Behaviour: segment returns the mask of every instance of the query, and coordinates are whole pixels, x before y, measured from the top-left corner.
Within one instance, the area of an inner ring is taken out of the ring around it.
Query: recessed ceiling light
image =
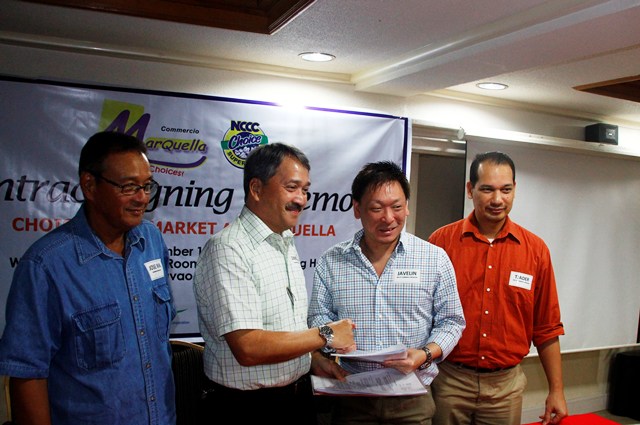
[[[505,84],[493,82],[481,82],[483,83],[478,83],[476,86],[482,89],[489,90],[503,90],[509,87]]]
[[[326,62],[335,59],[335,56],[330,54],[317,52],[305,52],[298,55],[300,57],[304,60],[308,61],[317,62]]]

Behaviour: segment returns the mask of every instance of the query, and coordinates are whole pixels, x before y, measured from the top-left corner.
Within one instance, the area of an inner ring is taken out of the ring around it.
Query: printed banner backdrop
[[[259,144],[281,142],[299,147],[311,159],[311,184],[308,206],[294,232],[309,291],[316,260],[321,253],[334,244],[351,237],[361,224],[352,215],[350,185],[357,171],[368,161],[390,160],[402,165],[407,175],[410,134],[409,119],[382,114],[308,107],[287,108],[268,102],[162,92],[0,78],[0,139],[2,146],[0,177],[0,307],[3,313],[13,271],[21,255],[37,239],[74,216],[83,198],[78,183],[77,166],[81,148],[89,137],[97,131],[113,130],[135,135],[146,143],[154,177],[162,186],[148,206],[146,218],[155,223],[163,234],[171,255],[168,272],[178,312],[172,331],[172,337],[198,337],[199,333],[192,281],[199,250],[212,235],[223,228],[237,216],[243,204],[242,172],[246,155]],[[0,316],[0,330],[4,329],[5,316]]]

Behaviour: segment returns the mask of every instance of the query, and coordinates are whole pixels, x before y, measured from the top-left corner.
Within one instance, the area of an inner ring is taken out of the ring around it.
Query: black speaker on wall
[[[614,415],[633,418],[640,421],[640,405],[638,397],[638,387],[640,384],[640,351],[628,351],[615,354],[610,372],[611,375],[609,397],[609,406],[608,410]]]
[[[618,145],[618,126],[613,125],[609,124],[600,123],[591,125],[585,127],[585,141],[603,143]]]

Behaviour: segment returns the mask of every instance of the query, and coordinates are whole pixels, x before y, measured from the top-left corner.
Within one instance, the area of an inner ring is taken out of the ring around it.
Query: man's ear
[[[260,197],[263,185],[261,180],[259,178],[255,177],[250,180],[249,187],[250,197],[256,201],[260,199]]]
[[[81,172],[80,177],[80,185],[85,199],[89,199],[89,200],[93,199],[96,187],[96,178],[91,173],[87,172]]]
[[[354,218],[358,220],[361,218],[360,203],[355,200],[352,201],[353,206]]]

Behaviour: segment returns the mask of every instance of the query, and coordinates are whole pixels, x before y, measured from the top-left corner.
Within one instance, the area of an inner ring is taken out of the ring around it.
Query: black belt
[[[451,362],[451,364],[457,367],[472,371],[476,373],[481,373],[479,374],[488,373],[492,373],[509,370],[515,367],[515,366],[504,367],[496,368],[486,368],[474,367],[463,364],[464,363]]]
[[[310,393],[310,379],[308,375],[304,375],[297,380],[289,385],[276,387],[268,387],[251,390],[243,390],[227,387],[212,381],[209,381],[210,386],[213,393],[217,392],[222,393],[238,395],[243,394],[250,395],[257,394],[278,396],[279,395],[298,395],[306,393]]]

